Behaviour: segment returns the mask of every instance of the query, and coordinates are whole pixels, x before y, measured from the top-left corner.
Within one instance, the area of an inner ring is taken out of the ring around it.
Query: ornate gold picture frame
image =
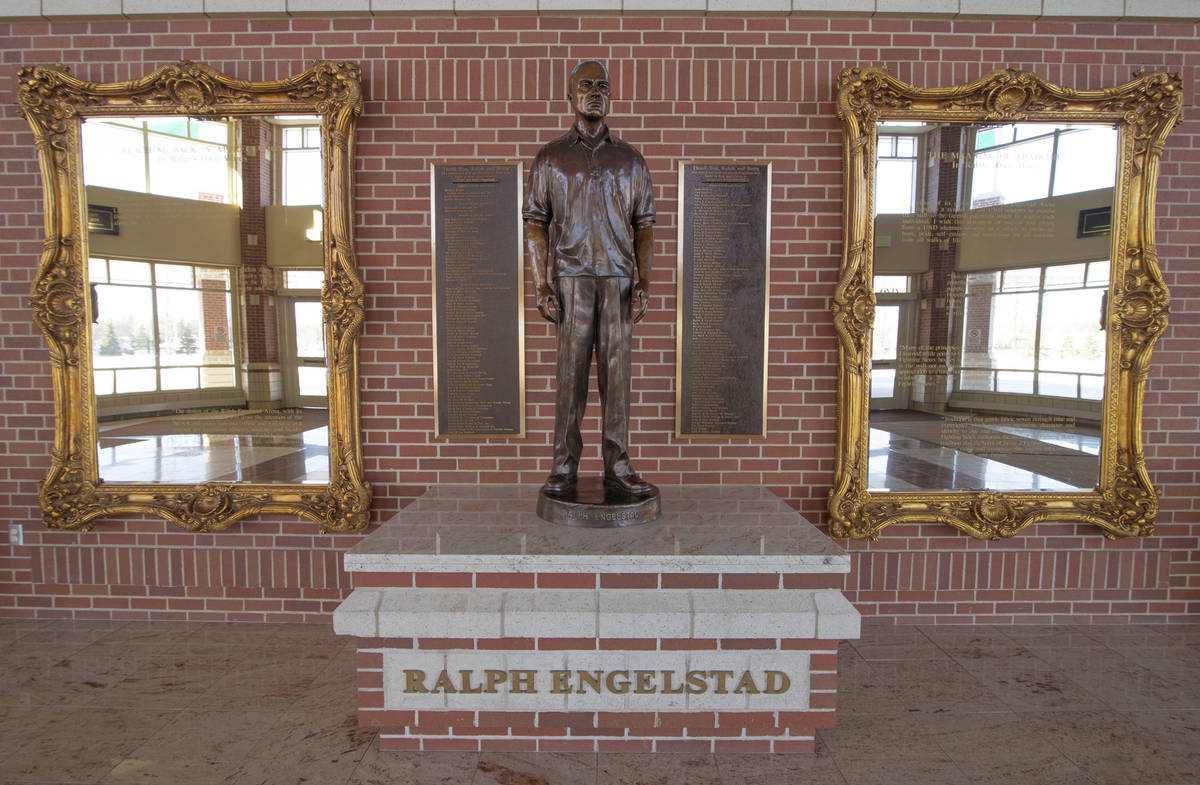
[[[72,76],[64,66],[28,66],[20,71],[19,111],[29,122],[35,135],[44,189],[45,244],[32,289],[33,318],[46,337],[51,360],[55,408],[55,438],[49,473],[40,486],[40,501],[48,528],[88,530],[97,517],[122,513],[152,513],[191,531],[216,531],[257,513],[292,513],[311,520],[329,532],[362,529],[369,523],[370,488],[363,475],[358,404],[358,342],[364,316],[363,287],[357,272],[352,237],[352,179],[356,120],[362,106],[360,66],[352,63],[318,61],[302,73],[279,81],[251,82],[228,77],[207,66],[187,61],[165,66],[142,78],[120,83],[94,83]],[[171,115],[208,119],[287,115],[319,115],[324,202],[321,232],[325,274],[321,298],[328,369],[329,482],[319,483],[209,482],[192,485],[175,484],[111,483],[100,480],[97,469],[97,424],[93,383],[88,275],[88,234],[82,173],[81,126],[85,118],[124,117],[161,117]]]
[[[834,484],[828,503],[833,536],[873,540],[888,525],[901,522],[943,522],[977,538],[1007,538],[1038,520],[1095,523],[1109,538],[1152,534],[1158,508],[1157,493],[1144,466],[1140,426],[1144,386],[1153,346],[1166,327],[1168,292],[1159,272],[1154,239],[1156,180],[1165,137],[1180,115],[1182,94],[1179,75],[1163,73],[1139,74],[1125,85],[1101,90],[1077,91],[1051,84],[1028,72],[1014,69],[996,71],[967,84],[943,88],[921,88],[904,83],[879,68],[848,68],[840,74],[837,104],[844,131],[845,194],[844,247],[839,280],[831,306],[839,344],[839,432]],[[880,122],[996,125],[1020,123],[1097,124],[1117,128],[1117,163],[1111,238],[1111,265],[1105,303],[1105,386],[1100,406],[1098,480],[1094,488],[1070,491],[998,490],[873,490],[868,482],[872,336],[877,300],[874,290],[877,129]]]

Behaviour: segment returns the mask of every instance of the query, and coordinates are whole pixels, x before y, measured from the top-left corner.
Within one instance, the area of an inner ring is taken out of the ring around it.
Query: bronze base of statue
[[[602,476],[581,477],[573,486],[561,493],[549,494],[543,489],[539,494],[537,505],[537,516],[548,522],[565,525],[590,528],[613,528],[639,525],[657,520],[661,515],[660,495],[657,487],[650,485],[650,492],[642,495],[631,494],[604,482]]]

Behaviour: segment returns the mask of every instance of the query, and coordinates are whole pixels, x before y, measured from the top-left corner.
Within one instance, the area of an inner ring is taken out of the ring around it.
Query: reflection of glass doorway
[[[327,360],[325,350],[322,307],[320,297],[283,297],[284,334],[281,343],[281,359],[284,381],[285,407],[326,407],[328,402]]]
[[[908,408],[911,389],[910,380],[903,378],[900,359],[901,347],[910,345],[911,300],[887,302],[882,301],[877,304],[872,335],[870,406],[871,410]]]

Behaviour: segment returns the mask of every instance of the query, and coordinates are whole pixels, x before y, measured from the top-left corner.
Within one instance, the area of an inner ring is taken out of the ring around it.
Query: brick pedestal
[[[839,590],[850,562],[841,549],[767,491],[756,488],[663,488],[663,520],[631,529],[587,530],[547,525],[532,514],[537,488],[440,486],[429,492],[345,556],[356,589],[334,614],[335,631],[358,637],[359,724],[379,727],[384,749],[677,752],[811,752],[814,729],[834,724],[837,641],[859,636],[859,616]]]

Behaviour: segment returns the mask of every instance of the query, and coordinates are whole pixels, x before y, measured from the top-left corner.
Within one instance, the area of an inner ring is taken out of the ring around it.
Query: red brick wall
[[[1194,118],[1200,32],[1194,24],[797,18],[505,16],[255,19],[0,24],[3,60],[13,75],[20,64],[64,62],[92,81],[124,80],[181,58],[203,61],[244,79],[274,79],[299,71],[315,58],[350,59],[364,64],[367,100],[360,124],[356,179],[358,258],[367,289],[367,319],[362,342],[362,409],[366,466],[382,521],[433,482],[539,482],[548,469],[553,341],[527,296],[528,432],[526,440],[440,441],[433,438],[428,169],[431,160],[528,159],[567,126],[566,71],[579,58],[599,57],[612,65],[615,132],[641,148],[654,172],[659,218],[651,316],[635,331],[634,459],[655,483],[714,482],[766,484],[815,521],[822,521],[834,461],[836,345],[828,309],[841,252],[841,131],[834,109],[835,75],[847,64],[885,64],[902,79],[928,86],[966,81],[999,66],[1018,65],[1077,89],[1123,83],[1135,68],[1180,70],[1186,86],[1185,122],[1168,139],[1160,179],[1158,241],[1174,313],[1148,382],[1144,423],[1151,473],[1164,490],[1158,536],[1110,543],[1092,526],[1042,523],[1007,543],[978,542],[938,525],[894,526],[875,544],[852,544],[856,562],[848,585],[861,610],[916,620],[1179,620],[1200,610],[1196,435],[1200,421],[1200,275],[1187,267],[1200,252],[1200,124]],[[155,521],[103,520],[90,535],[41,532],[35,488],[48,463],[52,427],[48,356],[28,314],[28,293],[42,239],[40,187],[31,134],[15,112],[14,79],[0,86],[0,434],[6,457],[0,472],[0,510],[6,520],[26,523],[26,547],[0,546],[0,614],[139,615],[169,613],[239,617],[321,614],[347,587],[330,565],[351,537],[321,538],[309,524],[279,521],[238,524],[232,532],[192,536]],[[673,438],[676,190],[678,160],[716,157],[774,162],[769,438],[759,441],[677,441]]]

